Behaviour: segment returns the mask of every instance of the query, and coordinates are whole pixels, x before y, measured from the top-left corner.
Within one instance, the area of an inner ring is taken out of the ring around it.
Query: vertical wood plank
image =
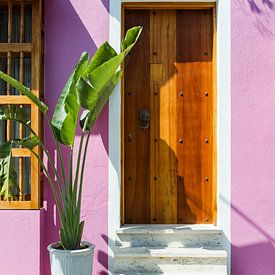
[[[150,163],[149,161],[150,169],[150,223],[157,223],[156,212],[156,185],[158,173],[158,167],[156,161],[158,157],[158,153],[159,125],[156,120],[159,115],[159,110],[154,107],[158,104],[159,90],[159,83],[151,80],[152,79],[151,64],[158,64],[163,65],[158,63],[157,48],[157,36],[155,35],[154,28],[156,26],[155,17],[156,13],[152,9],[150,12],[150,63],[150,112],[151,116],[150,131]]]
[[[178,219],[186,223],[209,223],[213,222],[213,191],[212,187],[213,145],[213,106],[212,61],[213,36],[212,25],[212,10],[195,10],[193,11],[177,11],[177,57],[178,79],[177,81],[178,89],[184,92],[183,98],[179,103],[179,108],[182,117],[178,126],[179,131],[184,137],[184,146],[179,149],[179,175],[182,182],[180,182],[182,195],[178,194],[181,199],[177,208],[182,210],[179,213]]]
[[[213,34],[213,38],[212,61],[212,80],[213,98],[212,102],[213,106],[213,121],[212,119],[213,127],[212,131],[213,135],[213,149],[212,170],[212,196],[213,194],[212,204],[213,214],[212,223],[215,224],[217,223],[217,66],[216,61],[217,51],[216,47],[217,43],[216,15],[217,13],[216,8],[215,6],[212,10]]]
[[[152,174],[151,178],[156,177],[155,182],[155,199],[156,223],[177,223],[177,139],[176,116],[176,68],[174,62],[176,58],[176,12],[173,10],[151,10],[151,17],[152,24],[151,32],[153,45],[151,51],[151,60],[155,63],[162,64],[162,70],[163,76],[161,81],[155,81],[151,78],[153,90],[151,94],[155,99],[152,107],[154,108],[152,120],[152,124],[154,128],[154,136],[151,140],[151,145],[154,150],[154,154],[151,154],[151,166],[155,166],[155,173]]]
[[[19,198],[19,200],[24,200],[24,158],[20,156],[19,161],[19,177],[18,177],[20,193]],[[23,0],[19,3],[21,4],[20,9],[20,43],[24,43],[24,15],[25,5],[24,0]],[[24,52],[20,52],[20,57],[19,80],[22,84],[24,81]],[[24,132],[23,124],[19,123],[19,136],[21,140],[24,136]],[[20,105],[21,109],[24,105]]]
[[[9,0],[8,3],[8,43],[11,43],[12,41],[12,0]],[[12,74],[12,54],[13,53],[9,52],[7,54],[7,74],[10,75]],[[10,140],[11,138],[12,133],[11,132],[11,121],[7,121],[6,124],[7,130],[6,135],[7,133],[7,140]],[[11,87],[8,83],[7,85],[7,95],[10,95],[11,93]]]
[[[212,10],[206,10],[201,13],[202,22],[201,29],[201,45],[204,56],[201,63],[201,82],[202,100],[201,104],[202,118],[202,137],[209,142],[204,142],[202,146],[202,195],[202,222],[207,223],[213,223],[213,211],[214,211],[212,203],[213,201],[213,173],[212,169],[213,163],[213,146],[214,142],[213,121],[213,107],[214,107],[213,103],[212,62],[213,58],[212,54],[213,44],[213,21]]]
[[[142,10],[130,11],[125,10],[125,30],[133,26],[138,25],[143,26],[143,31],[139,40],[130,54],[126,59],[124,66],[124,79],[126,79],[124,86],[124,139],[125,155],[124,159],[125,205],[125,223],[150,223],[150,162],[150,150],[149,145],[150,133],[149,129],[144,130],[139,128],[138,114],[141,109],[150,109],[149,63],[149,40],[150,24],[149,11]]]
[[[42,0],[32,1],[32,54],[32,91],[35,95],[40,96],[40,91],[41,85],[40,81],[41,63],[41,47],[42,49],[41,40],[41,36],[42,4]],[[40,206],[40,171],[38,160],[32,154],[31,161],[31,202],[32,208],[39,208]],[[40,134],[40,113],[37,107],[32,103],[31,114],[31,120],[34,131]],[[35,152],[40,155],[39,149],[35,148]]]
[[[177,217],[187,223],[197,223],[201,218],[201,198],[202,194],[201,187],[201,151],[200,153],[201,135],[200,92],[200,44],[201,46],[200,36],[195,33],[201,28],[200,15],[200,11],[177,11],[177,54],[178,82],[178,89],[184,93],[184,97],[181,101],[181,108],[182,113],[178,115],[183,119],[178,126],[180,134],[184,140],[183,146],[178,146],[179,154],[179,174],[181,177],[182,190],[183,194],[177,194],[182,197],[180,208],[182,209],[181,213],[182,217]]]

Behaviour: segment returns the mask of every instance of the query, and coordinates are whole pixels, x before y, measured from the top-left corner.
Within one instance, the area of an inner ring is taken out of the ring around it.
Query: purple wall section
[[[59,94],[63,87],[69,74],[83,51],[87,51],[92,55],[99,45],[108,39],[109,22],[108,5],[107,1],[96,0],[83,2],[83,0],[47,0],[45,10],[45,94],[46,102],[52,112]],[[96,124],[89,146],[89,152],[87,158],[87,166],[83,194],[83,209],[82,216],[85,221],[85,227],[83,239],[95,243],[96,247],[96,251],[94,259],[94,274],[107,274],[108,262],[106,237],[108,234],[108,225],[107,221],[108,209],[108,109],[106,108]],[[45,184],[44,189],[44,210],[42,214],[41,234],[42,242],[41,264],[43,275],[49,275],[49,258],[45,247],[50,243],[58,240],[58,228],[59,222],[56,217],[56,210],[49,186]],[[49,131],[46,125],[45,130],[45,140],[53,156],[55,155],[54,146]],[[76,141],[76,146],[78,146],[80,137],[79,129]],[[67,152],[64,149],[64,157],[68,160]]]
[[[268,0],[233,0],[232,5],[232,202],[232,275],[252,275],[256,274],[271,275],[275,274],[275,251],[273,246],[275,241],[275,108],[275,8],[274,1]]]

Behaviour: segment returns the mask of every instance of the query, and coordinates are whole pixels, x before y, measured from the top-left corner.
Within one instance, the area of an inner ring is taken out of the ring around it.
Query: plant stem
[[[54,141],[56,146],[59,159],[62,172],[63,180],[65,186],[68,191],[68,187],[66,177],[64,166],[64,163],[60,148],[60,147],[56,134],[47,114],[44,115],[44,116],[50,127],[54,137]]]
[[[61,181],[61,179],[57,170],[49,153],[44,144],[40,139],[33,129],[28,125],[24,125],[32,132],[32,134],[38,137],[40,142],[39,144],[47,156],[48,159],[51,167],[56,177],[60,194],[62,197],[63,207],[65,202],[64,197],[64,192],[62,188]]]
[[[78,198],[78,208],[80,212],[81,204],[82,188],[83,184],[84,170],[85,166],[86,158],[89,142],[90,137],[91,133],[91,128],[88,133],[88,135],[86,141],[83,157],[82,162],[81,174],[80,183]]]
[[[69,188],[69,192],[70,194],[72,193],[73,185],[72,187],[73,183],[73,147],[71,147],[70,150],[70,173]]]
[[[54,197],[58,210],[59,214],[62,224],[64,224],[65,223],[64,214],[62,210],[62,209],[57,192],[55,188],[53,180],[48,171],[43,162],[39,156],[35,151],[30,149],[30,150],[35,156],[38,160],[41,166],[49,181]]]
[[[78,151],[77,165],[75,178],[74,183],[73,191],[74,199],[75,205],[76,203],[77,191],[78,187],[77,189],[79,174],[80,163],[82,150],[84,137],[85,135],[85,129],[86,129],[89,117],[87,117],[84,123],[84,125],[82,131],[80,143]]]
[[[67,204],[66,198],[64,197],[65,193],[64,195],[64,190],[62,188],[60,176],[59,177],[58,171],[57,171],[52,159],[49,154],[48,150],[47,150],[41,140],[40,145],[42,149],[45,153],[46,154],[49,161],[51,167],[56,177],[58,185],[59,192],[62,198],[63,205],[65,208],[65,203]]]
[[[57,204],[60,217],[62,224],[62,228],[67,231],[66,235],[67,234],[72,232],[68,232],[64,226],[68,223],[71,229],[73,228],[73,225],[68,217],[72,217],[74,214],[74,208],[71,199],[70,193],[69,193],[67,187],[64,195],[64,189],[63,191],[61,179],[52,159],[48,151],[42,141],[39,138],[39,144],[47,156],[51,167],[57,180],[58,185],[58,189],[61,197],[61,201],[60,203],[60,201],[55,187],[54,182],[43,162],[39,156],[38,154],[34,153],[34,154],[38,159],[38,160],[44,171],[44,172],[49,180],[51,188],[53,192],[56,203]],[[32,133],[34,135],[38,137],[34,130],[28,125],[26,125],[28,128]],[[72,235],[70,239],[73,239]],[[62,207],[61,204],[62,201]],[[63,205],[63,210],[62,208]]]

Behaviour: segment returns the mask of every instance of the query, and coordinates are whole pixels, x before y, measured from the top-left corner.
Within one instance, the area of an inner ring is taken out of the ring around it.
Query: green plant
[[[121,53],[117,54],[115,50],[106,42],[98,49],[90,61],[88,53],[83,53],[69,78],[57,102],[52,119],[50,120],[47,114],[48,107],[42,102],[26,87],[19,82],[0,71],[0,78],[2,79],[29,98],[32,102],[38,106],[45,119],[51,127],[57,150],[59,163],[61,170],[61,174],[59,174],[48,151],[38,136],[32,129],[28,118],[23,108],[12,105],[8,105],[0,108],[0,120],[13,120],[23,124],[30,130],[31,134],[27,138],[10,140],[0,145],[0,194],[7,200],[16,197],[17,192],[16,175],[11,163],[12,151],[12,144],[18,144],[30,150],[37,158],[47,178],[52,189],[61,222],[60,237],[62,248],[70,250],[79,249],[83,231],[84,223],[80,218],[81,203],[83,180],[88,143],[92,130],[93,126],[101,111],[121,77],[123,73],[119,68],[125,57],[136,43],[142,30],[142,27],[134,27],[127,31],[125,38],[122,42]],[[82,131],[78,153],[76,169],[73,175],[73,160],[74,142],[78,121],[79,121]],[[64,163],[60,148],[61,144],[68,146],[70,149],[70,173],[68,177],[65,172]],[[40,146],[49,161],[49,170],[44,164],[39,154],[34,151],[35,146]],[[50,168],[56,179],[56,186],[50,172]],[[80,108],[84,108],[84,110],[79,120]]]

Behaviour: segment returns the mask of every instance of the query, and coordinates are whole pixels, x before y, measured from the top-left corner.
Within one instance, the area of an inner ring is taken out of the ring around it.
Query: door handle
[[[150,113],[148,109],[141,109],[138,114],[139,124],[140,129],[144,130],[148,128],[150,124]]]

